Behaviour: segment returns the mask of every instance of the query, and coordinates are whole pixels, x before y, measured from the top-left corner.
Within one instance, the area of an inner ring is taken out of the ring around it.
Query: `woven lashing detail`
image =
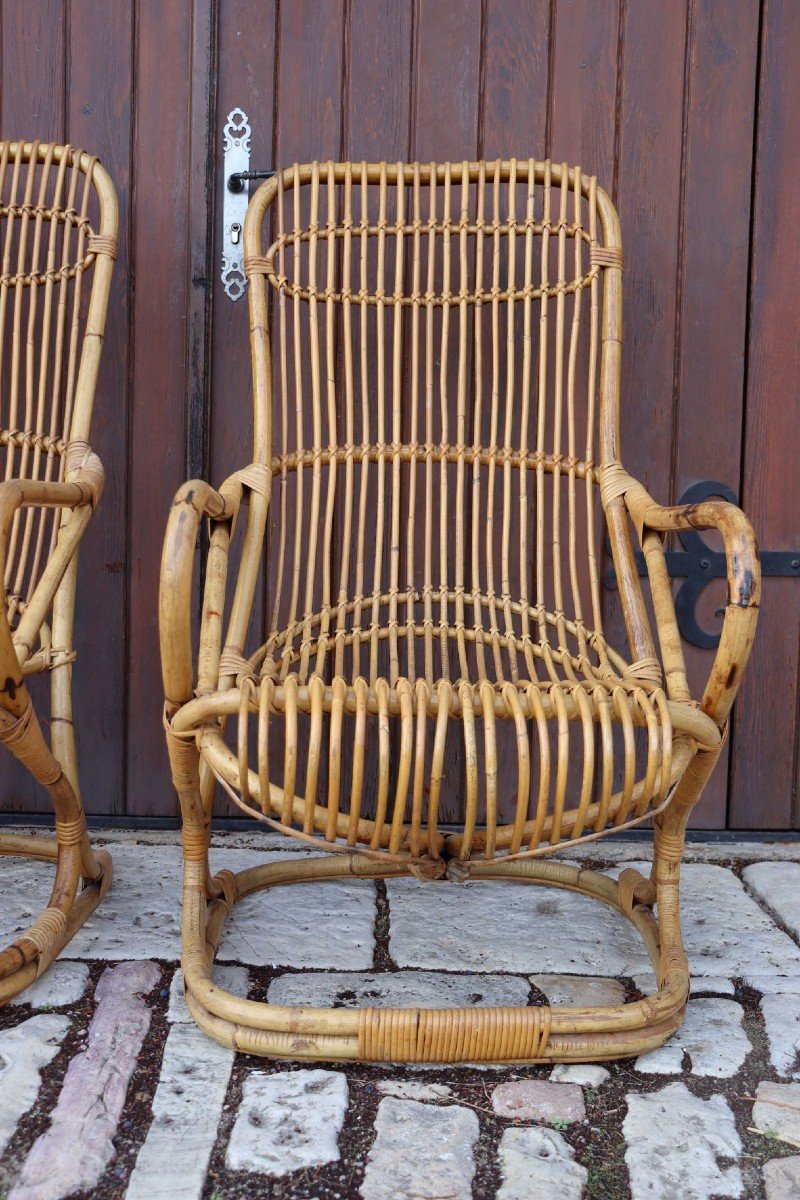
[[[623,268],[623,259],[621,247],[608,247],[602,246],[592,241],[590,249],[590,264],[594,267],[610,267]]]
[[[87,240],[87,249],[89,254],[107,254],[112,260],[116,260],[118,249],[116,237],[91,233]]]
[[[37,969],[36,974],[37,978],[47,969],[57,955],[66,937],[67,917],[60,909],[46,908],[25,932],[24,938],[33,943],[38,953]]]
[[[62,768],[45,743],[33,706],[29,703],[24,713],[14,724],[6,728],[0,728],[0,741],[4,743],[17,759],[23,763],[39,782],[46,786],[54,785],[62,776]]]
[[[232,478],[259,495],[266,496],[270,493],[271,471],[265,464],[253,463],[236,472]]]
[[[418,1009],[361,1009],[359,1032],[359,1057],[366,1061],[456,1062],[526,1060],[540,1057],[546,1053],[551,1021],[551,1009],[545,1006],[525,1008]]]
[[[256,674],[252,665],[243,655],[234,649],[225,647],[220,656],[219,671],[220,677],[234,676],[238,679],[251,678],[256,678]]]
[[[80,473],[81,477],[80,483],[89,488],[92,507],[96,506],[102,494],[105,482],[105,476],[101,461],[84,439],[73,439],[67,444],[65,452],[65,478],[69,479],[70,475],[74,472]]]
[[[684,835],[675,835],[666,833],[656,825],[654,836],[655,855],[674,863],[681,862],[685,843]]]
[[[53,453],[59,455],[63,452],[65,443],[62,438],[32,430],[17,430],[5,429],[0,431],[0,446],[12,446],[19,449],[26,447],[39,450],[45,454]]]
[[[626,666],[622,672],[623,679],[646,680],[656,684],[662,684],[662,669],[656,657],[646,657],[634,661]]]
[[[209,844],[209,836],[206,830],[199,828],[193,828],[184,824],[181,831],[181,839],[184,855],[187,860],[193,861],[204,860]]]
[[[68,847],[80,844],[87,831],[86,816],[82,812],[79,817],[71,821],[55,821],[55,827],[56,839],[60,846]]]
[[[686,954],[677,947],[669,947],[662,952],[658,967],[658,974],[657,979],[659,988],[663,986],[669,973],[673,971],[679,971],[688,977],[688,960]]]
[[[630,918],[635,904],[644,904],[651,908],[655,901],[655,888],[653,884],[634,868],[629,868],[622,871],[618,880],[620,908]]]
[[[165,710],[162,721],[165,732],[173,782],[178,793],[184,793],[193,789],[198,781],[198,752],[196,746],[196,735],[194,730],[179,734],[174,731]]]
[[[260,255],[246,255],[244,259],[244,272],[246,277],[249,278],[255,274],[265,274],[272,270],[272,260],[266,256]]]
[[[231,475],[219,488],[219,493],[225,502],[226,508],[226,520],[232,512],[234,518],[242,501],[246,498],[243,492],[248,491],[264,497],[269,497],[271,478],[271,469],[264,464],[258,463],[252,463]]]

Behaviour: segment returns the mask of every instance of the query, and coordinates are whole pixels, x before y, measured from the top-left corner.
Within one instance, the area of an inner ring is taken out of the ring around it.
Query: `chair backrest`
[[[255,458],[273,471],[272,539],[277,546],[269,629],[294,629],[281,648],[284,668],[319,669],[330,652],[345,675],[344,654],[353,652],[353,673],[435,677],[438,670],[463,678],[514,679],[519,655],[551,644],[576,662],[596,663],[603,654],[601,585],[603,512],[596,486],[603,465],[617,460],[622,261],[618,218],[608,196],[578,168],[544,162],[515,160],[490,164],[309,164],[280,172],[260,188],[250,205],[245,228],[245,266],[249,279],[255,398]],[[652,651],[631,553],[616,555],[619,582],[638,658]],[[615,545],[631,536],[618,510],[609,530]]]
[[[63,476],[66,448],[71,441],[88,441],[117,234],[118,212],[113,184],[95,158],[73,147],[39,143],[0,142],[0,446],[0,479],[56,480]],[[29,508],[16,515],[9,539],[5,582],[12,619],[30,598],[57,540],[62,515],[55,510]]]

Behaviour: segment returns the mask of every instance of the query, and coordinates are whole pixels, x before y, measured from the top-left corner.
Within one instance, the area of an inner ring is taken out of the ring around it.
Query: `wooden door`
[[[315,158],[408,159],[551,156],[595,172],[620,207],[625,249],[626,336],[623,385],[623,455],[659,500],[676,501],[697,480],[717,479],[741,496],[765,549],[800,551],[798,496],[800,345],[790,329],[800,307],[800,208],[793,176],[800,126],[800,6],[780,0],[603,0],[291,0],[137,0],[109,6],[94,0],[33,0],[3,7],[0,77],[1,136],[69,140],[98,152],[119,188],[123,226],[95,424],[95,443],[108,469],[109,485],[81,558],[76,689],[92,691],[92,720],[77,711],[84,797],[90,813],[141,818],[175,815],[160,721],[156,601],[160,541],[170,500],[182,479],[199,474],[216,483],[249,459],[251,420],[246,301],[231,303],[221,287],[221,134],[227,113],[239,105],[251,118],[253,169]],[[768,579],[758,640],[727,750],[695,821],[706,828],[797,828],[799,584],[797,579]],[[40,807],[28,783],[4,765],[0,796],[7,811]],[[690,670],[698,688],[710,665],[711,651],[691,649]],[[710,587],[701,604],[704,624],[713,626],[720,593]],[[615,594],[607,592],[608,625],[622,632]],[[454,763],[450,791],[458,803],[459,763]]]

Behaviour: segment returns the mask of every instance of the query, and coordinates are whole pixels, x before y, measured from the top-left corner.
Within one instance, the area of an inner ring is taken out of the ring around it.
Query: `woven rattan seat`
[[[73,619],[79,542],[103,490],[104,469],[88,442],[116,243],[118,216],[113,184],[95,158],[70,146],[0,142],[0,469],[0,563],[6,591],[0,626],[0,740],[47,791],[55,812],[55,838],[0,835],[0,855],[18,855],[55,864],[55,879],[48,905],[25,932],[0,953],[0,1004],[16,995],[42,973],[95,908],[111,881],[111,857],[90,847],[79,789],[72,714]],[[50,738],[46,739],[31,701],[27,680],[43,673],[50,675]]]
[[[253,459],[216,491],[196,480],[179,492],[170,519],[162,567],[161,612],[167,739],[184,821],[184,971],[190,1008],[201,1025],[221,1040],[248,1051],[283,1056],[439,1060],[602,1058],[657,1046],[680,1024],[689,985],[678,920],[677,883],[686,821],[721,750],[727,716],[749,652],[758,602],[758,566],[751,529],[739,510],[723,503],[664,509],[623,469],[618,448],[622,254],[618,219],[606,194],[581,169],[532,161],[488,164],[312,164],[277,173],[252,199],[244,232],[255,396]],[[600,898],[630,918],[643,935],[660,981],[656,996],[621,1009],[291,1011],[237,1000],[210,983],[211,952],[230,906],[245,894],[278,883],[353,875],[377,878],[410,873],[422,881],[502,878],[567,887]],[[710,526],[720,529],[729,554],[729,599],[719,653],[702,698],[688,687],[664,555],[664,535],[675,529]],[[263,824],[330,852],[326,857],[210,876],[207,851],[215,779],[239,808]],[[550,860],[558,850],[649,821],[656,826],[653,876],[627,870],[616,880]],[[197,529],[205,515],[211,528],[198,659],[191,648],[191,577]],[[645,554],[652,603],[648,609],[633,557],[634,534]],[[605,602],[600,579],[614,566],[619,612]],[[456,787],[463,817],[445,822],[443,793]],[[608,633],[623,625],[624,652]]]

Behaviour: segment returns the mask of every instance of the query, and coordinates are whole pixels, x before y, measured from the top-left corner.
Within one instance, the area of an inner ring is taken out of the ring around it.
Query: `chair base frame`
[[[688,964],[682,947],[678,909],[678,870],[672,855],[664,859],[657,850],[650,880],[629,867],[616,879],[592,870],[540,859],[475,863],[470,878],[555,886],[602,901],[629,918],[642,936],[660,986],[654,994],[629,1004],[597,1007],[549,1006],[455,1009],[350,1009],[291,1008],[238,998],[212,983],[211,970],[226,919],[236,901],[263,889],[287,884],[355,877],[366,879],[398,878],[412,873],[407,867],[354,854],[334,854],[269,863],[234,874],[226,870],[211,878],[205,854],[185,858],[183,906],[183,966],[188,1008],[199,1026],[223,1045],[240,1052],[283,1059],[437,1063],[474,1062],[519,1063],[589,1062],[643,1054],[663,1044],[681,1024],[689,992]]]
[[[31,929],[19,935],[14,942],[0,953],[0,1006],[12,1000],[34,982],[61,952],[96,909],[111,885],[113,874],[112,858],[108,852],[93,850],[85,833],[79,843],[65,844],[56,838],[22,835],[0,835],[0,856],[11,856],[55,864],[56,875],[49,903]],[[42,944],[40,929],[45,932],[46,944]]]

